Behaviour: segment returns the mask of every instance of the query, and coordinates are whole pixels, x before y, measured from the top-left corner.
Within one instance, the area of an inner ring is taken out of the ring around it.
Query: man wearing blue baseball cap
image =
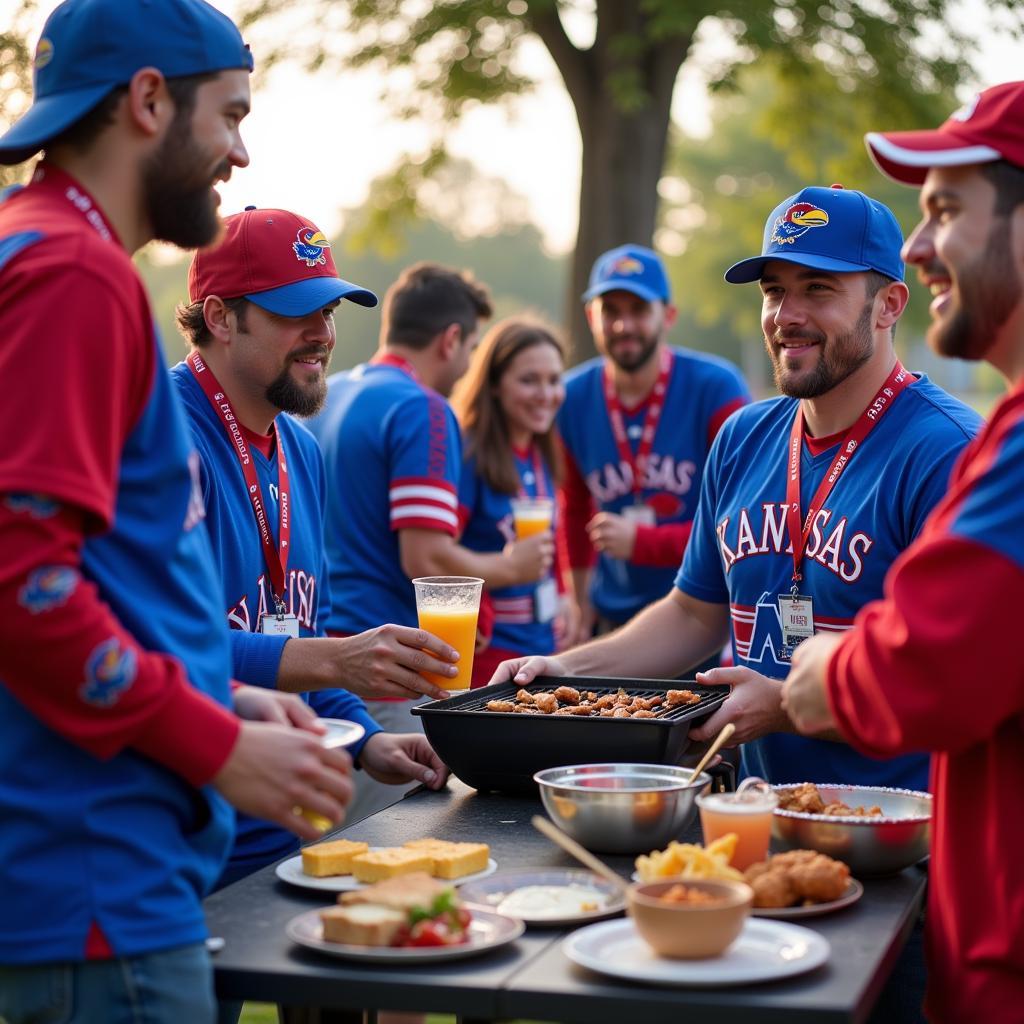
[[[750,398],[738,369],[720,358],[668,346],[667,337],[676,317],[667,275],[658,254],[640,245],[623,245],[604,254],[595,262],[584,298],[587,317],[600,357],[575,368],[566,378],[566,397],[558,421],[566,452],[565,514],[563,520],[575,596],[581,610],[580,627],[573,643],[622,624],[668,591],[691,529],[702,472],[712,440],[727,416]]]
[[[672,677],[731,640],[735,667],[713,669],[696,677],[704,684],[730,685],[732,694],[708,720],[689,732],[695,740],[710,740],[729,721],[737,728],[731,743],[743,743],[743,769],[780,785],[813,779],[924,790],[928,783],[927,758],[917,753],[880,761],[864,756],[832,735],[813,739],[797,735],[781,706],[781,689],[795,648],[811,635],[847,631],[861,607],[881,596],[886,571],[917,534],[943,493],[954,461],[981,425],[978,415],[927,380],[905,370],[895,355],[892,334],[907,302],[899,223],[885,206],[859,192],[836,186],[807,188],[783,201],[766,220],[762,253],[729,267],[727,282],[759,282],[762,295],[762,330],[781,397],[748,405],[727,420],[709,457],[691,536],[671,593],[613,636],[552,659],[508,662],[498,677],[524,683],[538,674],[591,674]],[[918,1020],[924,978],[911,968],[901,970],[901,984],[885,997],[900,1004],[883,1020]],[[921,963],[919,946],[908,959]]]
[[[324,749],[314,714],[295,696],[230,685],[230,650],[199,486],[197,460],[155,336],[152,313],[130,253],[154,237],[189,247],[210,242],[218,229],[216,183],[249,161],[238,128],[249,107],[250,54],[232,22],[201,0],[68,0],[49,17],[36,51],[34,105],[0,140],[0,162],[16,163],[46,149],[29,185],[0,203],[0,362],[6,387],[0,422],[9,441],[0,460],[0,902],[0,1018],[11,1024],[50,1018],[82,1023],[212,1021],[215,1011],[201,899],[220,872],[234,833],[232,804],[313,839],[318,833],[297,804],[338,822],[352,794],[347,754]]]

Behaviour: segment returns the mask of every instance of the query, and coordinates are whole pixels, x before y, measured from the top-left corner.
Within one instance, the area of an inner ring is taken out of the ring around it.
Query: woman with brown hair
[[[554,421],[563,399],[564,346],[554,331],[540,320],[518,315],[496,323],[481,341],[470,368],[453,393],[451,401],[464,435],[464,458],[459,489],[461,544],[475,551],[492,552],[537,533],[551,533],[554,523],[555,490],[561,478],[561,463]],[[486,685],[500,661],[527,653],[554,653],[558,636],[566,634],[564,617],[570,613],[557,570],[548,570],[533,582],[488,591],[493,611],[493,632],[489,646],[475,657],[472,686]]]

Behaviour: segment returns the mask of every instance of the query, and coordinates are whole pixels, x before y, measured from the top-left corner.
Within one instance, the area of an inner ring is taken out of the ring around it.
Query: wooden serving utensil
[[[691,782],[696,779],[701,772],[707,765],[720,748],[732,735],[735,731],[735,725],[730,722],[725,725],[693,770],[691,778]]]
[[[558,828],[550,821],[540,815],[534,815],[531,820],[534,827],[583,864],[616,886],[623,895],[629,890],[629,884],[611,868]]]

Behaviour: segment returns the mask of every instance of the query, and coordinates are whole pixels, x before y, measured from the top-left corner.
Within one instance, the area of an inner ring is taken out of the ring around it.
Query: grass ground
[[[240,1019],[240,1024],[277,1024],[278,1020],[276,1008],[273,1004],[245,1002]],[[427,1015],[426,1024],[454,1024],[455,1017],[443,1015]]]

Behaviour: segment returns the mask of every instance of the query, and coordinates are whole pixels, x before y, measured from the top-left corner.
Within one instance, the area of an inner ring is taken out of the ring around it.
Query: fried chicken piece
[[[819,814],[823,813],[825,805],[815,785],[810,783],[804,783],[787,792],[780,793],[779,805],[780,809],[804,813]]]
[[[508,713],[519,709],[513,702],[502,700],[491,700],[486,703],[485,709],[492,712],[497,712]]]
[[[616,699],[616,695],[606,693],[596,698],[594,702],[595,706],[599,709],[604,709],[612,707],[615,703]]]
[[[787,871],[769,869],[751,879],[747,879],[754,893],[753,906],[761,908],[781,908],[791,906],[797,902],[798,896],[791,882]]]
[[[632,717],[632,712],[627,707],[619,706],[612,711],[611,717],[620,718]]]
[[[773,870],[769,861],[763,861],[757,862],[749,866],[744,872],[744,881],[750,884],[759,876]]]
[[[595,692],[591,691],[587,691],[585,695],[587,701],[592,702],[596,700],[597,696]]]
[[[537,715],[543,713],[538,709],[532,705],[520,704],[516,704],[513,709],[514,713]]]
[[[575,715],[575,706],[564,706],[556,709],[553,713],[555,715],[560,716]]]
[[[534,694],[523,688],[518,690],[516,694],[516,701],[525,704],[533,704],[535,700]]]
[[[575,716],[583,717],[587,717],[591,716],[593,710],[590,705],[581,704],[579,705],[569,705],[561,710]]]
[[[700,696],[687,689],[681,690],[669,689],[665,696],[665,702],[670,707],[696,703],[700,701]]]
[[[557,688],[554,692],[555,698],[561,702],[567,704],[579,704],[581,697],[580,692],[574,688],[564,685]]]
[[[798,897],[812,903],[828,902],[839,898],[847,889],[850,875],[848,866],[825,855],[819,854],[809,860],[794,864],[788,871],[790,882]]]
[[[558,707],[558,702],[556,697],[551,693],[542,693],[535,694],[534,705],[542,712],[547,714],[554,713]]]
[[[664,698],[660,694],[647,699],[648,704],[651,709],[661,706],[664,702]]]
[[[632,713],[632,718],[655,718],[656,716],[654,712],[650,710],[641,708],[642,709],[637,710]]]
[[[608,707],[600,709],[599,714],[600,717],[614,717],[615,713],[615,709]]]
[[[768,863],[770,867],[787,870],[797,865],[807,863],[819,855],[816,850],[798,849],[777,854],[769,858]]]

